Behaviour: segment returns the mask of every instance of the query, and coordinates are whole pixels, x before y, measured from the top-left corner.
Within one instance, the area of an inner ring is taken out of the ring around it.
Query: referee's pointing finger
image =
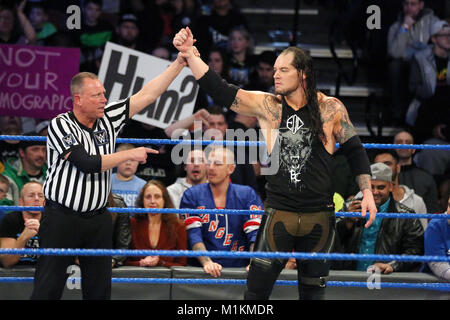
[[[149,148],[145,148],[145,151],[148,153],[158,154],[159,152],[160,151]]]

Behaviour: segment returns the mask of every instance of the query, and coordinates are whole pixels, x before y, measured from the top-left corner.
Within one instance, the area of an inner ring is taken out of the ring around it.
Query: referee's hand
[[[150,153],[157,154],[160,152],[158,151],[150,148],[144,147],[141,147],[137,148],[130,150],[132,159],[133,160],[137,161],[142,164],[145,164],[147,159],[147,154]]]

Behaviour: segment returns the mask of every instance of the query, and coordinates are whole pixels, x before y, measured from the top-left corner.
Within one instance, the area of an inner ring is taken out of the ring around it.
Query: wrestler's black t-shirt
[[[266,175],[266,192],[267,196],[266,206],[281,210],[310,212],[326,210],[334,210],[333,199],[334,190],[332,176],[332,155],[326,151],[318,135],[312,133],[311,127],[312,121],[309,105],[305,106],[296,111],[287,104],[283,97],[282,108],[282,118],[277,139],[271,155],[271,166],[273,166],[275,159],[279,159],[279,170],[273,175]]]

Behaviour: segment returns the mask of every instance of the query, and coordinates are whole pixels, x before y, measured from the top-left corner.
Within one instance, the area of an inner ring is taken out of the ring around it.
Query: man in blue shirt
[[[263,203],[252,187],[230,183],[230,177],[235,168],[233,151],[224,147],[219,146],[212,149],[208,156],[208,183],[199,184],[188,189],[184,193],[180,205],[180,209],[226,209],[249,210],[261,210]],[[261,215],[209,214],[196,213],[187,215],[185,221],[189,244],[192,250],[211,251],[251,251],[261,222]],[[248,259],[230,258],[221,258],[197,257],[205,272],[215,277],[221,276],[222,267],[242,267],[248,265]]]
[[[338,219],[337,224],[337,233],[338,243],[335,250],[349,253],[372,254],[398,254],[423,255],[424,250],[423,239],[424,231],[419,219],[382,218],[377,217],[369,228],[363,228],[364,219],[358,218],[350,218]],[[414,213],[413,210],[394,200],[392,193],[392,171],[389,166],[380,162],[371,165],[371,187],[375,202],[377,206],[378,212],[399,213]],[[341,269],[365,271],[372,265],[380,270],[380,272],[387,274],[396,271],[412,271],[418,269],[417,264],[394,261],[384,261],[380,262],[374,261],[363,260],[359,261],[347,261],[340,264],[336,263],[333,267],[335,269]],[[345,205],[342,211],[348,211],[359,212],[361,209],[361,198],[357,194],[350,203]]]
[[[442,256],[450,256],[450,216],[449,219],[432,219],[429,224],[425,233],[425,255]],[[431,271],[432,273],[443,280],[450,281],[450,264],[447,262],[430,262],[425,264],[425,272]],[[450,198],[449,196],[448,201],[448,205],[446,213],[450,215]]]

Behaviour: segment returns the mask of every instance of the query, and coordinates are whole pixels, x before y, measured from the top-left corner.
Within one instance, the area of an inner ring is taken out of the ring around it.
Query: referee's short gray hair
[[[88,72],[81,72],[77,74],[71,79],[70,88],[70,89],[72,96],[75,94],[80,93],[83,87],[83,82],[85,78],[94,79],[98,79],[98,77],[96,74]]]

